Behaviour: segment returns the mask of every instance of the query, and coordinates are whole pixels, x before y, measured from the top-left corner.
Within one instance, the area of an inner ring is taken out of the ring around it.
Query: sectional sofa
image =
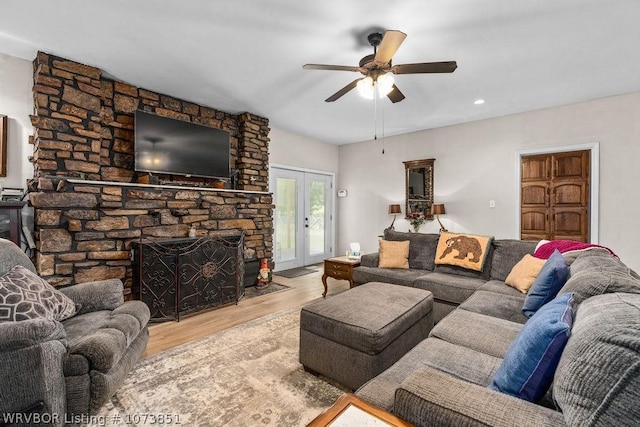
[[[518,297],[520,292],[504,285],[504,281],[514,266],[526,254],[533,254],[537,242],[505,239],[496,239],[491,242],[482,271],[475,271],[455,266],[435,264],[436,250],[440,234],[407,233],[386,229],[384,233],[384,241],[409,241],[409,269],[399,269],[379,268],[379,253],[363,254],[360,266],[353,270],[353,280],[355,285],[370,282],[382,282],[414,287],[431,291],[434,298],[434,319],[436,323],[480,289],[489,290],[499,289],[499,292]]]
[[[523,340],[524,333],[540,316],[526,317],[522,310],[526,295],[503,282],[518,261],[535,250],[536,243],[513,240],[494,240],[482,272],[474,273],[451,267],[432,265],[439,235],[395,232],[387,229],[385,240],[410,240],[409,269],[386,269],[377,267],[378,254],[363,255],[362,265],[354,270],[355,283],[378,281],[427,289],[433,293],[437,323],[428,336],[388,369],[366,383],[355,392],[360,397],[416,425],[495,426],[527,426],[564,425],[579,426],[640,425],[640,277],[617,258],[604,250],[586,250],[566,257],[570,276],[553,302],[570,300],[573,315],[566,332],[568,340],[549,378],[551,385],[543,395],[528,399],[495,389],[496,372],[504,370],[505,358],[509,359]],[[540,313],[553,304],[549,303],[539,309]],[[539,346],[534,335],[533,347]]]

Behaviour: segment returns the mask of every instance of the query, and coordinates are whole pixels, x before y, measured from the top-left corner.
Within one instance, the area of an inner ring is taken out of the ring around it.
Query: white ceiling
[[[640,1],[636,0],[367,0],[266,0],[135,0],[88,1],[84,0],[7,0],[0,5],[0,52],[31,60],[39,50],[101,68],[114,79],[232,113],[248,111],[269,118],[271,126],[335,144],[374,139],[374,104],[353,91],[331,104],[323,100],[359,76],[351,72],[303,70],[305,62],[356,66],[361,57],[373,52],[365,39],[371,28],[398,29],[409,35],[392,60],[394,64],[456,60],[459,68],[452,74],[397,75],[396,83],[407,99],[394,105],[386,99],[377,103],[377,134],[381,133],[383,114],[385,135],[392,135],[640,90]],[[472,104],[477,97],[487,99],[482,107]]]

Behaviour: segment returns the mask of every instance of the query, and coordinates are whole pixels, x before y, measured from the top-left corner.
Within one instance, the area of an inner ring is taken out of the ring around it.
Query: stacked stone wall
[[[34,127],[34,180],[29,184],[30,201],[35,211],[36,264],[41,275],[55,285],[66,285],[107,278],[121,278],[131,287],[132,272],[129,251],[132,239],[185,237],[193,225],[199,236],[244,233],[247,248],[259,258],[272,258],[272,197],[268,192],[269,124],[267,119],[248,113],[234,115],[106,78],[100,69],[40,52],[34,61],[34,115],[30,118]],[[237,171],[236,188],[242,191],[223,190],[212,190],[212,179],[159,175],[161,182],[190,185],[186,189],[140,185],[148,176],[134,172],[134,112],[138,110],[222,129],[230,133],[232,171]]]

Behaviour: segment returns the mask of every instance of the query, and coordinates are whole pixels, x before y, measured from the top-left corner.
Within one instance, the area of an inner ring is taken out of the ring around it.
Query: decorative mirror
[[[423,213],[426,219],[433,219],[433,215],[430,210],[434,200],[433,186],[434,166],[435,159],[423,159],[403,162],[405,166],[405,214],[416,213]]]

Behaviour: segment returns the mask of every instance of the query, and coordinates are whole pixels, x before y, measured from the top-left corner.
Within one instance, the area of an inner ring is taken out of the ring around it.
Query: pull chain
[[[385,140],[385,121],[384,108],[384,104],[381,105],[382,117],[382,154],[385,154],[385,150],[384,146]]]
[[[375,90],[376,92],[375,82],[374,85],[374,94],[373,99],[374,103],[374,141],[377,140],[377,102],[376,95]]]

